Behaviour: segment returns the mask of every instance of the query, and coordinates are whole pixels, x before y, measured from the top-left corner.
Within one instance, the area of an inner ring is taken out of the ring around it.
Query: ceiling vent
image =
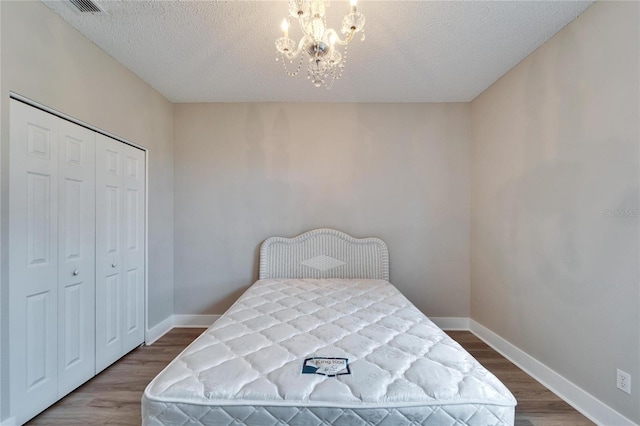
[[[97,4],[90,0],[69,0],[70,3],[79,11],[83,13],[102,13],[103,11]]]

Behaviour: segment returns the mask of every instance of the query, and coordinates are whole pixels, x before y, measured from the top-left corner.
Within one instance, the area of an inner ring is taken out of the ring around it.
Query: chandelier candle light
[[[296,47],[296,43],[289,36],[290,18],[283,19],[281,28],[284,35],[277,39],[275,44],[277,50],[280,54],[284,68],[289,76],[296,76],[299,72],[305,59],[308,55],[307,78],[311,80],[316,87],[324,86],[329,90],[335,81],[341,77],[347,58],[347,46],[358,32],[362,32],[361,40],[364,40],[364,32],[365,16],[356,11],[356,0],[350,0],[350,13],[344,16],[341,31],[345,38],[341,40],[334,28],[327,28],[326,21],[326,8],[330,4],[322,0],[289,0],[289,16],[298,19],[303,35]],[[287,62],[293,65],[293,58],[300,57],[297,67],[294,71],[290,71],[287,66]],[[339,46],[343,46],[341,54]]]

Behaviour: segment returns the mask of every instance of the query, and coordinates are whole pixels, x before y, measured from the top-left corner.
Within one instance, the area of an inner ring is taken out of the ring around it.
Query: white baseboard
[[[595,423],[601,425],[636,426],[636,424],[585,391],[548,367],[515,346],[492,331],[473,320],[470,320],[470,331],[475,335],[547,388]]]
[[[444,330],[454,330],[458,331],[459,330],[470,331],[470,319],[465,317],[429,317],[438,327]]]
[[[196,328],[207,328],[217,320],[221,315],[172,315],[150,329],[147,330],[145,340],[146,346],[151,345],[164,335],[174,328],[187,328],[191,327]],[[0,426],[5,426],[2,422]]]
[[[4,421],[0,422],[0,426],[16,426],[16,421],[15,417],[10,417],[12,418],[5,419]]]
[[[147,330],[145,340],[145,345],[151,345],[161,337],[168,332],[174,327],[174,316],[172,315],[150,329]]]
[[[191,327],[198,328],[207,328],[213,324],[221,315],[174,315],[174,327],[179,328],[187,328]]]

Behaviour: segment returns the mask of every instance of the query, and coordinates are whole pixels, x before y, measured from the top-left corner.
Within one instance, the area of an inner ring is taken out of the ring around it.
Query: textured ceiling
[[[42,0],[55,12],[113,57],[174,102],[300,101],[305,102],[443,102],[470,101],[586,9],[593,2],[577,1],[386,1],[360,0],[357,9],[366,16],[365,42],[356,37],[349,47],[349,57],[343,77],[329,90],[313,87],[302,72],[295,79],[285,75],[280,62],[276,62],[275,38],[281,35],[279,25],[287,10],[287,1],[98,1],[106,14],[79,14],[64,1]],[[334,0],[328,9],[328,25],[339,29],[342,17],[348,9],[348,2]],[[299,39],[299,28],[291,31],[292,38]]]

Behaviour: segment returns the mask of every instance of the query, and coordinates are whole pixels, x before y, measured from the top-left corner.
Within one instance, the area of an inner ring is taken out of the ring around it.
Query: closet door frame
[[[147,345],[149,341],[148,306],[149,293],[148,288],[148,279],[149,275],[148,270],[148,222],[149,172],[149,158],[150,152],[147,148],[80,120],[49,107],[12,91],[10,91],[10,98],[21,102],[75,124],[79,125],[97,133],[105,136],[143,151],[145,155],[145,182],[144,211],[144,298],[144,341]]]

